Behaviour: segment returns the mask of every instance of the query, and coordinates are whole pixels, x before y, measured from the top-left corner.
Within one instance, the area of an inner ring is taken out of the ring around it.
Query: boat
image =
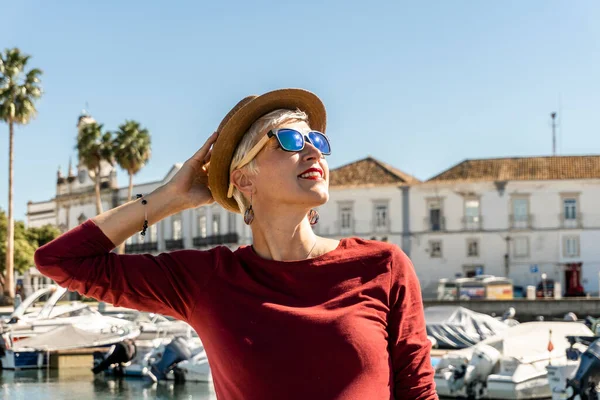
[[[180,362],[166,374],[166,380],[172,380],[178,382],[201,382],[212,383],[213,381],[208,359],[204,348],[201,347],[196,350],[188,360],[184,360]]]
[[[427,307],[424,311],[428,338],[436,348],[445,349],[460,349],[470,347],[483,340],[503,332],[511,326],[519,323],[510,318],[500,320],[485,314],[475,312],[464,307],[458,306],[435,306]]]
[[[135,324],[124,319],[106,316],[91,308],[83,302],[73,302],[66,304],[58,304],[67,294],[67,289],[51,285],[46,288],[37,291],[25,299],[10,316],[7,321],[3,321],[1,329],[3,334],[10,333],[10,341],[13,343],[51,331],[58,327],[71,325],[83,330],[91,332],[103,332],[120,329],[135,330]],[[36,303],[47,298],[43,307],[37,307]]]
[[[109,375],[132,377],[145,377],[154,381],[167,380],[209,382],[208,373],[202,366],[206,357],[202,343],[198,337],[176,337],[174,338],[158,338],[151,340],[135,340],[133,354],[130,358],[127,351],[113,351],[106,354],[98,352],[94,354],[94,367],[93,372],[97,374],[103,372]],[[187,360],[191,361],[185,365],[186,371],[172,371],[177,365]]]
[[[553,400],[575,399],[598,400],[599,396],[600,378],[600,338],[597,336],[588,337],[582,336],[569,336],[568,339],[572,346],[566,350],[567,362],[560,365],[553,365],[547,366],[549,383]],[[582,351],[581,346],[586,348]]]
[[[447,397],[489,398],[496,399],[534,399],[551,397],[547,368],[548,364],[565,364],[567,360],[565,352],[570,345],[566,336],[588,336],[592,334],[589,328],[578,322],[528,322],[511,327],[502,333],[484,340],[472,347],[449,352],[436,365],[435,378],[438,394]]]
[[[139,329],[133,325],[97,331],[84,330],[72,325],[64,325],[47,332],[23,339],[13,343],[10,339],[10,333],[3,334],[3,345],[0,349],[0,365],[2,369],[31,369],[47,367],[49,362],[49,354],[56,351],[91,348],[109,347],[121,342],[135,338],[140,334]]]
[[[130,313],[120,313],[115,315],[116,318],[125,319],[135,323],[140,328],[141,333],[137,340],[151,340],[159,338],[172,338],[176,336],[193,337],[197,335],[191,326],[186,322],[178,320],[172,320],[160,314],[135,311]]]

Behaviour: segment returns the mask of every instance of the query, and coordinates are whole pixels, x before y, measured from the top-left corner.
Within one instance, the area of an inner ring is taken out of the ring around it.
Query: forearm
[[[92,220],[109,239],[117,246],[142,229],[146,212],[148,220],[148,227],[169,216],[175,214],[188,208],[187,204],[182,197],[177,195],[171,187],[167,184],[160,187],[144,197],[147,201],[146,205],[141,204],[141,199],[134,200],[96,216]]]

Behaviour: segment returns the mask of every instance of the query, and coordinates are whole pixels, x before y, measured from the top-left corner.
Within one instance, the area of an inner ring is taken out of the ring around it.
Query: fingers
[[[211,148],[204,158],[203,163],[204,164],[205,164],[209,163],[211,158],[212,152],[212,148]]]
[[[210,154],[211,146],[215,143],[218,137],[218,133],[216,130],[207,140],[204,144],[191,158],[198,162],[203,164],[205,163],[204,161],[208,154],[209,156]]]

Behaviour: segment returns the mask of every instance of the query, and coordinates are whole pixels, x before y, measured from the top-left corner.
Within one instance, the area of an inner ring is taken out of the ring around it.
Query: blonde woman
[[[326,112],[318,96],[302,89],[284,89],[242,99],[227,115],[213,136],[187,161],[169,183],[151,193],[89,220],[36,251],[37,269],[63,287],[114,305],[165,314],[188,322],[197,331],[207,351],[218,399],[436,399],[419,284],[409,258],[395,245],[353,238],[338,240],[316,236],[311,227],[319,218],[314,209],[328,201],[329,168],[325,157],[332,152],[326,132]],[[253,244],[234,251],[222,245],[207,251],[183,250],[154,255],[118,255],[111,250],[130,237],[167,216],[216,201],[229,211],[243,214],[252,231]]]

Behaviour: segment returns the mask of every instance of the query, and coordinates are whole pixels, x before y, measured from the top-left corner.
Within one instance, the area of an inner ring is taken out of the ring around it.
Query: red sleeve
[[[155,256],[147,254],[131,255],[121,255],[110,252],[115,246],[93,221],[89,220],[38,249],[35,254],[35,262],[38,269],[42,274],[54,280],[61,286],[89,297],[119,306],[169,315],[182,320],[188,320],[195,303],[195,297],[208,282],[217,264],[219,247],[209,251],[185,250],[166,253]]]
[[[390,300],[389,341],[393,372],[395,399],[424,400],[438,399],[435,389],[434,372],[431,365],[430,354],[431,344],[427,337],[420,285],[411,261],[400,249],[396,247],[392,267],[392,279],[390,293]]]

